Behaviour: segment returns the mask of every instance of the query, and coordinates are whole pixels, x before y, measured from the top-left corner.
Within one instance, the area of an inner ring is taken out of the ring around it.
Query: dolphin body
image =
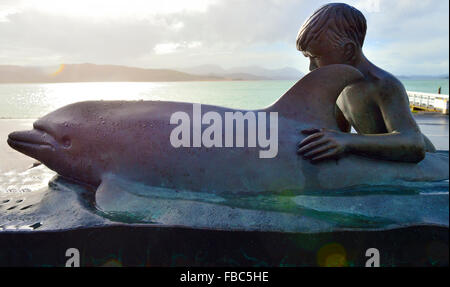
[[[192,116],[192,103],[154,101],[91,101],[75,103],[61,108],[35,121],[33,130],[10,133],[7,143],[14,149],[38,160],[62,176],[97,188],[96,201],[109,200],[108,190],[121,186],[125,189],[133,183],[141,186],[141,196],[153,188],[187,191],[196,194],[234,194],[243,195],[290,192],[295,195],[320,190],[332,190],[361,185],[379,185],[403,182],[447,180],[449,173],[448,157],[437,154],[427,154],[424,160],[417,164],[377,160],[352,155],[336,160],[313,164],[296,155],[296,145],[301,138],[300,130],[311,128],[321,128],[338,129],[334,114],[335,101],[345,87],[361,79],[363,74],[352,67],[344,65],[332,65],[315,70],[304,77],[271,106],[254,112],[278,112],[278,155],[273,158],[259,158],[259,148],[220,148],[216,147],[174,148],[170,142],[170,135],[175,126],[170,124],[171,114],[182,111]],[[222,115],[236,110],[218,106],[202,105],[202,112],[214,111]]]

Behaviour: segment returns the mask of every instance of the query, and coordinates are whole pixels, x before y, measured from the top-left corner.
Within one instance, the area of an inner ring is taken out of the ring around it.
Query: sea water
[[[90,100],[147,100],[178,101],[217,105],[240,109],[256,109],[266,107],[275,101],[294,85],[296,81],[219,81],[215,82],[135,82],[91,83],[64,83],[42,84],[0,84],[0,118],[38,118],[56,109],[71,103]],[[443,94],[449,94],[449,79],[435,80],[409,80],[402,80],[407,90],[432,93],[436,93],[441,86]]]

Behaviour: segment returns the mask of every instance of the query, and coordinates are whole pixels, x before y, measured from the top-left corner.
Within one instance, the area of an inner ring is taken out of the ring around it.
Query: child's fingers
[[[325,144],[327,145],[320,146],[304,154],[304,157],[307,158],[312,158],[312,157],[325,152],[332,149],[336,148],[336,146],[332,144]]]
[[[325,153],[313,158],[311,161],[314,163],[315,163],[322,160],[333,158],[336,156],[336,149],[334,148],[329,151]]]
[[[297,146],[300,148],[303,146],[307,145],[307,144],[311,143],[311,142],[321,138],[324,134],[320,132],[316,133],[312,133],[314,134],[310,135],[301,141]]]
[[[310,143],[300,148],[297,152],[297,153],[302,154],[311,150],[315,149],[315,148],[320,146],[330,141],[327,139],[320,139],[322,140],[317,140]]]
[[[312,129],[306,129],[301,131],[302,134],[306,134],[309,135],[320,132],[320,129],[314,128],[310,128]]]

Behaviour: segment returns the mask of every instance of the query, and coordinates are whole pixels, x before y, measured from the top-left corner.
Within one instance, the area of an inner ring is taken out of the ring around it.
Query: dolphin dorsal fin
[[[306,75],[300,80],[278,100],[275,104],[268,108],[268,110],[280,113],[285,117],[294,119],[300,121],[306,121],[310,123],[319,124],[323,127],[336,128],[336,122],[334,114],[336,100],[345,87],[364,78],[361,72],[349,65],[336,64],[323,67],[315,70]]]

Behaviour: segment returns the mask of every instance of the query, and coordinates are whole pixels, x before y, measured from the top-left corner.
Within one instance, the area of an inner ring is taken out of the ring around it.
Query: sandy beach
[[[31,129],[34,119],[0,119],[0,173],[2,174],[11,171],[24,171],[32,166],[37,161],[10,148],[7,143],[8,134],[14,131]],[[435,114],[429,113],[420,113],[416,114],[413,114],[422,131],[434,144],[438,150],[449,150],[449,119],[448,115]]]

